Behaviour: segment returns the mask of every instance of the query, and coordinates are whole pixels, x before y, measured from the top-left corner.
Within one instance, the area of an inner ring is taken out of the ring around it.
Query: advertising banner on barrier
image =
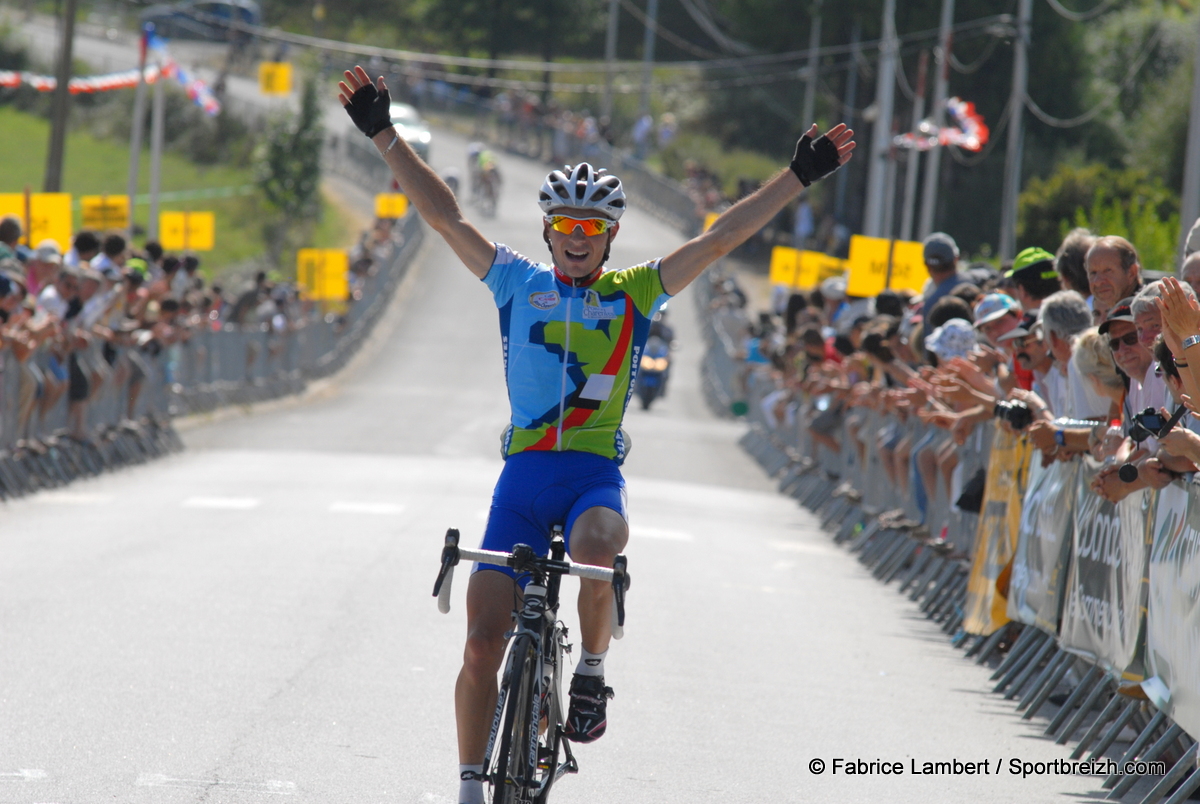
[[[1031,451],[1029,440],[998,428],[993,441],[986,477],[985,491],[974,549],[974,561],[969,575],[963,627],[967,633],[987,636],[1007,623],[1007,589],[1003,578],[1013,556],[1017,540]]]
[[[1157,498],[1153,545],[1149,561],[1149,584],[1147,622],[1147,673],[1153,675],[1141,685],[1154,704],[1172,718],[1190,734],[1200,734],[1200,600],[1196,594],[1200,582],[1200,488],[1193,484],[1185,485],[1177,481],[1160,490]]]
[[[1034,459],[1024,500],[1009,586],[1007,615],[1013,620],[1037,627],[1053,635],[1057,635],[1071,553],[1079,461],[1055,462],[1045,469],[1041,469],[1041,461]]]
[[[1145,678],[1145,608],[1147,601],[1146,573],[1154,525],[1153,508],[1154,493],[1146,490],[1134,492],[1115,505],[1094,494],[1089,486],[1101,467],[1089,458],[1083,458],[1077,481],[1078,494],[1075,504],[1072,563],[1069,572],[1059,643],[1065,649],[1093,660],[1116,677],[1126,682],[1140,683]]]

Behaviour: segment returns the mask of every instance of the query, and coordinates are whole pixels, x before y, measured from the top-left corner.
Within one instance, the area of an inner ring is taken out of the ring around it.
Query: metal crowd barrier
[[[253,403],[302,391],[308,381],[334,374],[352,358],[386,308],[423,238],[423,226],[414,211],[394,225],[391,240],[377,252],[377,270],[358,286],[362,294],[344,312],[336,315],[314,306],[279,330],[271,323],[242,326],[227,323],[216,329],[202,327],[184,341],[154,351],[134,346],[119,347],[106,358],[99,343],[73,357],[89,379],[92,393],[73,421],[67,392],[52,406],[48,395],[57,369],[52,356],[43,348],[21,363],[11,350],[0,351],[0,500],[66,484],[77,477],[94,475],[106,469],[143,461],[183,447],[170,422],[173,417],[203,412],[228,405]]]
[[[813,512],[837,544],[845,545],[882,583],[893,583],[978,664],[993,666],[993,692],[1014,703],[1025,721],[1045,712],[1050,719],[1043,732],[1061,745],[1077,739],[1069,760],[1101,764],[1108,799],[1121,800],[1138,786],[1141,804],[1181,804],[1200,788],[1200,744],[1161,708],[1170,691],[1151,701],[1141,687],[1076,646],[1063,647],[1054,622],[1045,628],[1011,620],[990,633],[976,627],[971,634],[962,626],[978,616],[978,570],[988,559],[979,516],[952,505],[938,476],[938,492],[922,513],[912,494],[902,495],[890,482],[880,459],[879,440],[897,426],[916,444],[938,445],[948,438],[913,419],[906,423],[872,410],[850,411],[838,429],[841,449],[837,455],[813,443],[805,428],[819,400],[791,401],[793,416],[778,417],[769,402],[778,385],[769,369],[746,369],[738,344],[749,323],[727,308],[713,310],[713,286],[721,277],[706,276],[697,297],[708,347],[704,368],[706,397],[718,414],[729,415],[731,404],[743,402],[748,426],[741,443],[771,476],[779,478],[779,489]],[[1173,508],[1148,524],[1158,540],[1169,528],[1176,528],[1176,541],[1155,551],[1160,564],[1192,578],[1188,561],[1190,506],[1200,508],[1199,491],[1185,505],[1173,497]],[[988,465],[995,435],[991,423],[979,426],[957,450],[959,487]],[[1175,666],[1175,684],[1194,682],[1195,668]],[[1064,698],[1052,709],[1051,694],[1065,686]],[[984,575],[985,584],[1008,584],[1006,579]],[[1127,748],[1114,752],[1113,746],[1132,733]],[[1195,718],[1191,697],[1179,703]]]

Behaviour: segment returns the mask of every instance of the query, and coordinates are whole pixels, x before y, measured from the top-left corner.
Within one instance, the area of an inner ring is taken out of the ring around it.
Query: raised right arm
[[[382,76],[374,86],[361,66],[356,66],[353,72],[345,71],[345,80],[339,83],[339,99],[358,128],[368,135],[385,160],[397,182],[423,219],[438,232],[469,270],[481,279],[487,276],[495,256],[495,245],[485,237],[464,217],[453,193],[445,183],[396,132],[390,121],[390,97]]]

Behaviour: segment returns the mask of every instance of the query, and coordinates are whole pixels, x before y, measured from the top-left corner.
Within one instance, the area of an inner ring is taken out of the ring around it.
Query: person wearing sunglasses
[[[512,417],[502,441],[505,464],[494,493],[482,548],[509,551],[515,543],[528,543],[546,554],[551,525],[563,523],[569,553],[575,561],[609,567],[628,541],[623,482],[619,469],[628,448],[621,424],[654,314],[710,265],[758,232],[810,184],[829,175],[852,156],[853,133],[841,124],[820,137],[816,124],[798,141],[792,163],[757,191],[722,213],[706,231],[664,257],[622,270],[604,269],[627,204],[620,179],[585,163],[550,172],[539,192],[542,234],[552,259],[542,264],[488,239],[466,220],[452,192],[393,129],[389,114],[390,96],[382,77],[375,84],[359,66],[340,82],[340,100],[353,122],[375,145],[420,215],[448,244],[465,266],[488,286],[499,309]],[[462,804],[482,804],[483,759],[517,579],[497,567],[474,572],[467,591],[468,639],[456,694]],[[611,589],[601,582],[583,580],[579,600],[582,653],[572,683],[567,735],[576,742],[592,742],[606,730],[606,703],[613,691],[604,684],[604,662],[611,634]]]

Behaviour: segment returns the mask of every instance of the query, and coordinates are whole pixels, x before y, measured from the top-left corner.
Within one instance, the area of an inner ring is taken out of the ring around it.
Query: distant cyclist
[[[340,85],[340,100],[359,129],[372,139],[423,219],[444,238],[468,269],[489,287],[499,309],[512,421],[503,438],[505,466],[497,483],[482,544],[483,549],[509,551],[515,543],[527,543],[546,554],[551,526],[563,523],[569,552],[575,561],[609,567],[628,541],[624,483],[619,468],[627,449],[620,426],[654,314],[712,263],[758,231],[812,182],[827,176],[852,156],[852,133],[841,124],[820,137],[814,124],[799,142],[791,166],[721,215],[707,231],[665,257],[622,270],[603,269],[627,202],[620,180],[585,163],[550,172],[539,193],[544,238],[553,264],[538,263],[484,237],[463,215],[450,190],[393,130],[388,113],[390,98],[382,78],[374,85],[359,66]],[[482,764],[497,696],[497,678],[514,600],[515,580],[511,571],[487,566],[472,574],[467,593],[468,635],[455,693],[462,804],[483,804]],[[604,734],[610,688],[604,684],[604,663],[611,635],[611,588],[600,582],[582,580],[579,601],[582,653],[571,684],[567,732],[575,742],[589,742]]]

